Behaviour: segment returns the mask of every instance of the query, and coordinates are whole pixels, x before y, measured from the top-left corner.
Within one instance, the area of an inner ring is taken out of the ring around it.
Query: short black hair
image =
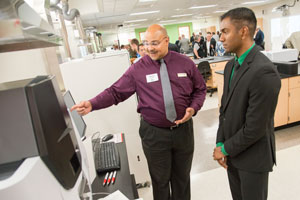
[[[251,9],[244,7],[241,7],[237,8],[230,10],[224,14],[220,17],[221,21],[225,20],[224,19],[229,17],[232,22],[233,22],[235,26],[238,30],[242,28],[243,26],[247,26],[249,30],[250,36],[253,37],[256,29],[257,24],[257,20],[255,15],[253,11]]]

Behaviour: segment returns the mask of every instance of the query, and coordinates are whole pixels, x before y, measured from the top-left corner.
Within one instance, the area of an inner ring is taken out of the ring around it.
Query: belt
[[[168,127],[157,127],[159,128],[172,130],[177,128],[183,124],[176,124],[176,125]]]
[[[152,124],[151,124],[144,120],[142,116],[141,115],[141,119],[145,122],[152,126],[154,126],[158,128],[167,129],[172,130],[177,128],[182,125],[186,123],[186,122],[180,124],[176,124],[172,126],[168,127],[162,127],[156,126]]]
[[[181,124],[176,124],[176,125],[169,127],[167,127],[171,130],[178,128],[180,125]]]

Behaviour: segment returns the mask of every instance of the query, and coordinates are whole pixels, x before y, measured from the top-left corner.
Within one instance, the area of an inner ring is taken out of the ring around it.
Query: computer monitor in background
[[[86,139],[85,138],[86,125],[81,115],[80,116],[76,110],[74,110],[70,112],[72,116],[71,116],[77,129],[82,140]],[[71,91],[67,91],[64,95],[64,100],[67,107],[67,108],[71,109],[75,104],[75,102],[70,92]]]

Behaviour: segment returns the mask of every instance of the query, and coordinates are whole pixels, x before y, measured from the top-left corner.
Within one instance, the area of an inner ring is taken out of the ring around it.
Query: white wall
[[[0,53],[0,59],[1,63],[0,68],[0,83],[30,78],[34,77],[38,75],[44,75],[48,74],[47,67],[44,60],[43,54],[41,50],[42,49],[35,49],[31,50],[19,51],[14,52]]]
[[[214,17],[216,18],[211,18],[195,20],[192,21],[193,25],[193,29],[195,33],[199,33],[201,30],[202,29],[208,28],[208,27],[212,26],[216,26],[216,30],[217,32],[220,28],[220,22],[218,17]],[[202,34],[204,34],[203,32]]]
[[[102,36],[103,45],[104,47],[111,46],[115,44],[117,44],[117,42],[118,38],[117,33],[103,33]]]
[[[80,43],[80,38],[76,37],[74,34],[74,29],[76,29],[76,26],[74,25],[66,25],[66,26],[68,37],[69,44],[72,57],[73,58],[80,58],[82,57],[80,52],[80,48],[78,46]],[[61,48],[63,48],[62,46]]]
[[[272,8],[280,6],[284,4],[291,4],[294,2],[292,1],[288,1],[284,0],[282,1],[278,1],[278,2],[259,7],[253,8],[257,18],[263,18],[263,29],[265,36],[265,46],[266,50],[275,50],[282,46],[282,43],[286,40],[290,33],[287,32],[287,26],[295,26],[292,24],[288,24],[287,19],[287,17],[283,17],[281,12],[272,12]],[[271,20],[277,18],[281,20],[281,21],[286,23],[281,23],[281,27],[277,30],[275,31],[279,31],[282,35],[278,38],[274,38],[272,41],[271,39]],[[290,15],[288,16],[293,16],[300,15],[300,2],[297,2],[295,6],[290,8],[289,9]],[[300,23],[299,21],[298,24]]]
[[[120,42],[120,45],[124,45],[129,44],[129,39],[131,39],[136,38],[134,30],[130,32],[120,32],[119,34],[115,33],[103,33],[102,35],[102,39],[104,47],[111,46],[114,44],[118,44],[117,43],[118,38]]]
[[[119,38],[121,46],[122,44],[125,45],[129,44],[129,39],[137,38],[136,37],[135,32],[134,31],[128,32],[119,33]]]

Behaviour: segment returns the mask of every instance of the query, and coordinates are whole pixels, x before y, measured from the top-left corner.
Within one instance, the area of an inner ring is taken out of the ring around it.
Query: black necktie
[[[231,86],[231,84],[234,80],[240,67],[240,65],[237,59],[234,63],[232,75],[231,74],[229,85],[229,89]]]

